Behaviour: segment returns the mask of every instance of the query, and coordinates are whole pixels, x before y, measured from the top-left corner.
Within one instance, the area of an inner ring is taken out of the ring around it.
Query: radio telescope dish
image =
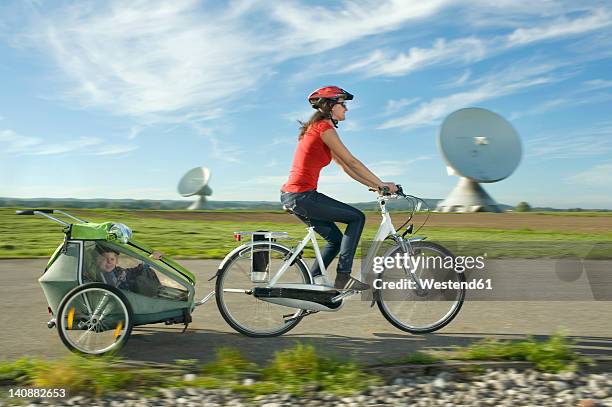
[[[517,133],[511,124],[498,114],[482,108],[464,108],[456,111],[447,116],[441,125],[438,137],[438,147],[448,167],[449,174],[460,175],[459,183],[446,199],[437,206],[436,211],[443,212],[500,212],[499,206],[479,184],[496,182],[504,179],[512,174],[520,162],[522,151],[521,143]]]
[[[206,196],[212,195],[212,191],[208,184],[210,177],[210,170],[205,167],[197,167],[188,171],[180,180],[178,186],[178,190],[179,194],[185,197],[198,196],[198,200],[196,201],[187,208],[190,210],[205,209],[206,203]]]

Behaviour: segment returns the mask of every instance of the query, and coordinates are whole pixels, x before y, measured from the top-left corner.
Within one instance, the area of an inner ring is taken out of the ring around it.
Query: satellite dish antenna
[[[511,175],[517,167],[520,161],[522,153],[521,143],[517,133],[511,124],[498,114],[482,108],[466,108],[455,111],[447,116],[441,125],[438,137],[438,147],[446,163],[449,175],[460,175],[459,183],[443,202],[438,204],[436,211],[441,212],[501,212],[499,206],[482,187],[479,183],[490,183],[502,180]]]
[[[179,194],[185,197],[194,196],[198,196],[198,200],[189,206],[188,209],[191,210],[205,209],[206,203],[206,196],[212,195],[212,191],[208,184],[210,177],[210,170],[205,167],[197,167],[188,171],[180,180],[178,186],[178,190]]]

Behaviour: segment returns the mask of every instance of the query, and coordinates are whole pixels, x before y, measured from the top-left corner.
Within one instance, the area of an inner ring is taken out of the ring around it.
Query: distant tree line
[[[166,210],[184,210],[192,203],[186,200],[146,200],[124,199],[73,199],[69,198],[63,199],[41,198],[26,199],[14,198],[0,198],[0,207],[37,208],[53,208],[114,209]],[[219,209],[268,210],[282,210],[280,203],[269,201],[208,201],[206,209],[214,210]],[[608,210],[573,208],[567,209],[545,208],[539,207],[533,208],[526,202],[521,202],[514,207],[507,205],[499,204],[503,211],[513,209],[518,212],[533,211],[568,211],[572,212],[591,211],[610,211]],[[407,200],[390,201],[388,207],[392,210],[412,210],[413,203]],[[378,204],[374,201],[350,204],[362,210],[378,210]],[[429,210],[434,210],[439,200],[435,199],[424,199]],[[425,206],[420,210],[426,210]]]
[[[70,208],[93,209],[129,209],[152,210],[182,210],[187,208],[191,202],[182,200],[144,200],[122,199],[51,199],[47,198],[35,199],[0,198],[0,207],[45,208]],[[278,210],[282,210],[281,202],[261,201],[207,201],[206,210],[222,209]],[[388,206],[392,210],[411,210],[414,203],[406,200],[391,201]],[[362,210],[378,210],[378,205],[376,201],[356,203],[351,204]],[[426,199],[426,204],[431,210],[435,209],[438,200]],[[423,206],[422,210],[427,209]]]
[[[5,207],[47,208],[61,207],[62,208],[78,208],[91,209],[95,208],[110,209],[140,209],[163,210],[172,210],[183,209],[187,207],[188,203],[184,201],[142,200],[105,200],[89,199],[85,200],[75,199],[28,199],[0,198],[0,206]]]

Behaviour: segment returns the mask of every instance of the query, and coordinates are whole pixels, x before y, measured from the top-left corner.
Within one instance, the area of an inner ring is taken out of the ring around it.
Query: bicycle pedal
[[[335,288],[335,290],[342,294],[350,293],[354,293],[356,294],[362,292],[362,290],[348,289],[341,289]]]
[[[360,293],[360,291],[356,290],[337,290],[341,293],[331,299],[331,303],[335,303],[343,299]]]

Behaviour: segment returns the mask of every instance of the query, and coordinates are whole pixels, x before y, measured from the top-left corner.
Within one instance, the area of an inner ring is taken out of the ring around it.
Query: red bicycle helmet
[[[314,109],[318,109],[321,105],[321,103],[327,100],[332,101],[336,101],[340,99],[349,100],[353,100],[353,95],[339,87],[335,86],[327,86],[315,90],[308,96],[308,100]]]

